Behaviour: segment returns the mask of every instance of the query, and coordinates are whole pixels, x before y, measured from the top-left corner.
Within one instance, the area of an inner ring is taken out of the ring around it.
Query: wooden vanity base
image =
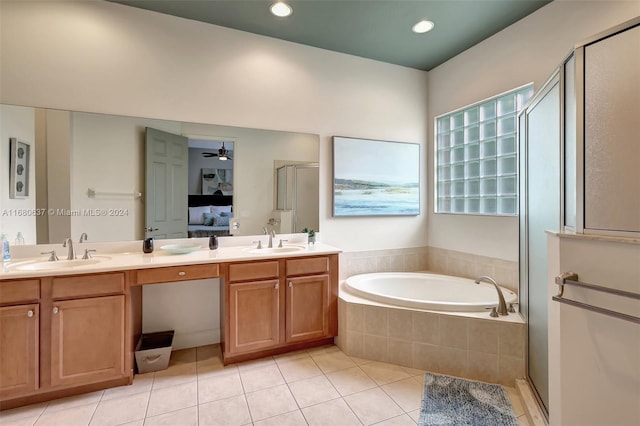
[[[0,410],[5,410],[32,404],[44,402],[60,398],[68,397],[97,391],[120,386],[132,384],[132,380],[128,377],[124,377],[118,379],[70,388],[40,393],[28,396],[5,400],[0,401]]]
[[[248,361],[270,356],[278,355],[289,352],[327,345],[331,345],[335,342],[333,336],[314,341],[294,344],[288,344],[288,345],[276,348],[262,350],[246,354],[236,355],[235,356],[231,355],[225,356],[223,360],[224,365]],[[224,353],[224,346],[223,351]]]
[[[338,254],[330,253],[306,256],[236,261],[52,276],[44,276],[0,281],[0,394],[0,410],[13,408],[133,383],[135,346],[142,332],[142,286],[207,278],[221,278],[221,339],[223,363],[230,364],[333,343],[337,328]]]

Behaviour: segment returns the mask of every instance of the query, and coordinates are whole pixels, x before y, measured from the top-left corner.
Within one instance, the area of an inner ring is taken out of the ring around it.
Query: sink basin
[[[255,248],[248,250],[250,253],[259,254],[281,254],[301,251],[307,248],[304,246],[299,246],[292,245],[288,246],[269,248],[265,248],[259,249]]]
[[[62,260],[57,261],[37,260],[31,260],[17,263],[8,267],[10,269],[22,271],[37,271],[56,270],[66,268],[70,268],[95,264],[111,259],[109,256],[95,256],[90,259]]]

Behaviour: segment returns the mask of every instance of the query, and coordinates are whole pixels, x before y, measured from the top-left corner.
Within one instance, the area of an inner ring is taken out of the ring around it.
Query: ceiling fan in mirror
[[[217,150],[219,151],[217,153],[213,152],[204,152],[203,151],[202,156],[206,158],[214,157],[218,157],[219,160],[224,161],[228,160],[232,160],[233,159],[229,156],[229,152],[225,147],[223,142],[221,148]]]

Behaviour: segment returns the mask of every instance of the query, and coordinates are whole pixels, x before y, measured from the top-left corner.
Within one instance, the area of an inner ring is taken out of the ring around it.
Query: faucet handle
[[[280,241],[278,247],[278,248],[282,248],[283,246],[283,242],[288,242],[288,240],[286,239],[280,239]]]
[[[490,316],[491,317],[498,317],[499,315],[497,311],[497,309],[495,306],[490,308],[484,308],[487,309],[491,309]]]
[[[91,252],[95,252],[98,250],[94,249],[85,249],[85,252],[82,258],[83,259],[91,259],[92,257]]]
[[[56,254],[55,250],[53,250],[49,252],[41,252],[41,254],[50,254],[48,261],[58,261],[59,259],[57,255]]]
[[[257,245],[256,249],[262,249],[261,240],[257,240],[259,241],[254,241],[251,243],[257,243]]]
[[[517,302],[512,302],[514,303],[509,303],[508,312],[511,313],[516,313],[515,305],[519,305],[518,304]]]

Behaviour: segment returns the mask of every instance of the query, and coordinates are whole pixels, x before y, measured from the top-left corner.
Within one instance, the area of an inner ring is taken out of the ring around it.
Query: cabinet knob
[[[30,318],[34,316],[34,312],[33,310],[29,310],[27,313],[27,316]]]
[[[178,272],[178,275],[181,276],[185,276],[186,274],[186,272],[182,271]]]
[[[53,314],[58,314],[59,310],[59,308],[57,307],[53,307]]]
[[[290,280],[288,283],[288,287],[291,288],[293,287],[293,284]]]
[[[279,289],[279,283],[276,283],[274,287],[274,289]]]

